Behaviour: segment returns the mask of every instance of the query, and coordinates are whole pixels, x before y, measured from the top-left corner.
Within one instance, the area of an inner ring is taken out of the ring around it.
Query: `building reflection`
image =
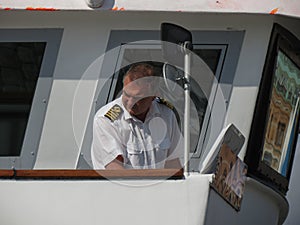
[[[266,129],[262,160],[269,166],[286,177],[286,164],[289,159],[293,134],[296,128],[296,120],[299,109],[298,100],[299,102],[300,84],[300,70],[295,65],[283,52],[279,51],[277,58],[277,62],[274,80],[273,83],[268,116],[268,121]]]

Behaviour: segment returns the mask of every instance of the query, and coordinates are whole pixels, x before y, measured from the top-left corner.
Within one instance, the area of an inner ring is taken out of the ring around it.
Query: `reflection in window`
[[[272,164],[272,154],[268,152],[265,152],[264,155],[264,162],[269,166],[273,165]]]
[[[300,70],[286,54],[279,49],[277,57],[277,64],[272,88],[270,105],[269,110],[269,117],[267,126],[268,128],[268,135],[266,135],[263,149],[262,160],[273,169],[284,175],[288,161],[290,157],[293,139],[292,139],[295,128],[297,116],[299,109],[299,93],[298,91],[300,87]]]
[[[275,145],[279,146],[280,148],[283,142],[285,131],[286,125],[283,123],[279,122],[278,125],[276,134]]]
[[[41,64],[45,49],[46,43],[42,42],[17,42],[13,43],[7,42],[2,42],[0,45],[0,156],[19,156],[21,151],[23,141],[32,101],[34,94],[36,85],[40,70]]]

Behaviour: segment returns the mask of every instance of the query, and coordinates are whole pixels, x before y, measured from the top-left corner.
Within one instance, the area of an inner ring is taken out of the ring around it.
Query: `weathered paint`
[[[279,8],[277,8],[273,9],[270,13],[271,14],[276,14],[279,10]]]
[[[118,8],[120,7],[116,6],[114,7],[110,10],[117,11],[124,11],[125,10],[124,7]]]
[[[38,8],[31,7],[27,7],[26,10],[30,10],[35,11],[33,10],[38,11],[55,11],[58,10],[54,8],[50,8],[36,7]]]
[[[202,12],[225,13],[247,13],[270,14],[277,14],[296,17],[300,17],[300,5],[298,0],[266,0],[262,1],[256,0],[246,0],[242,1],[238,0],[194,0],[184,1],[160,0],[158,5],[151,0],[117,0],[113,1],[105,0],[102,6],[96,9],[89,7],[85,0],[74,0],[70,1],[54,0],[50,1],[44,0],[37,1],[33,0],[16,1],[6,0],[0,0],[0,4],[2,5],[2,9],[9,9],[28,10],[28,8],[33,8],[34,10],[45,11],[51,11],[52,9],[65,10],[90,10],[94,11],[113,10],[113,11],[126,9],[126,11],[163,11],[176,12],[180,11],[185,12]]]

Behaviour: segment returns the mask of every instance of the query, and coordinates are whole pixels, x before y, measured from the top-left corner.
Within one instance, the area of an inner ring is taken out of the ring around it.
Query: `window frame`
[[[0,42],[45,42],[46,45],[42,62],[33,98],[27,123],[26,129],[23,140],[20,156],[6,156],[0,157],[0,169],[32,169],[34,165],[36,158],[41,134],[49,98],[53,80],[53,76],[57,57],[63,33],[63,29],[57,28],[48,28],[46,29],[0,29]]]
[[[271,35],[268,49],[257,99],[251,128],[246,153],[244,160],[248,165],[248,175],[259,180],[273,189],[278,192],[285,195],[288,190],[289,183],[298,136],[299,115],[296,124],[296,130],[293,136],[293,141],[286,176],[281,174],[263,162],[262,157],[265,140],[269,128],[267,128],[269,116],[268,114],[270,106],[272,93],[273,81],[275,76],[277,57],[279,51],[283,51],[286,56],[289,57],[300,69],[300,41],[288,30],[282,26],[276,23],[274,23]],[[273,133],[272,138],[276,138]]]
[[[111,79],[111,83],[108,98],[106,103],[113,101],[116,93],[117,84],[119,79],[119,72],[122,67],[122,62],[124,58],[125,51],[128,49],[133,50],[137,49],[156,50],[161,50],[161,46],[160,42],[156,44],[138,43],[140,44],[130,44],[132,43],[121,45],[118,57],[121,60],[117,60],[115,72]],[[210,96],[207,100],[207,107],[205,111],[205,115],[203,117],[202,128],[201,126],[202,131],[198,135],[198,139],[194,149],[191,149],[190,156],[193,158],[199,158],[201,155],[203,148],[204,148],[203,143],[205,139],[205,134],[204,130],[206,130],[209,123],[210,117],[209,115],[211,111],[207,110],[209,105],[213,105],[214,97],[216,94],[217,89],[217,85],[212,85],[211,90]],[[227,49],[227,45],[209,45],[195,44],[192,49],[197,49],[202,50],[207,49],[211,50],[216,49],[221,51],[217,65],[215,75],[216,80],[220,80],[222,68],[224,61]],[[161,63],[165,60],[159,59]],[[100,109],[100,106],[96,107]],[[183,127],[183,124],[180,125]]]
[[[227,88],[224,93],[226,108],[227,106],[231,95],[232,85],[239,57],[240,52],[244,38],[245,30],[232,31],[234,30],[223,31],[219,30],[215,31],[199,30],[192,30],[193,40],[193,44],[196,46],[208,46],[214,47],[219,46],[223,53],[221,53],[224,58],[223,64],[217,69],[216,74],[219,73],[218,81],[218,85],[221,85],[221,89],[225,87]],[[145,40],[150,40],[149,43],[156,41],[160,41],[160,31],[156,30],[112,30],[109,37],[106,52],[115,49],[114,54],[115,63],[112,63],[112,54],[108,57],[104,57],[104,59],[101,73],[114,75],[113,74],[117,71],[118,65],[117,65],[121,50],[121,46],[129,43],[142,41],[148,44]],[[111,77],[107,83],[109,85],[104,85],[99,96],[95,96],[95,103],[91,112],[87,129],[84,139],[85,146],[83,144],[77,166],[78,169],[90,168],[92,164],[90,154],[90,146],[92,138],[92,122],[95,112],[102,106],[111,100],[114,93],[113,85],[117,78]],[[200,148],[193,156],[190,161],[190,171],[199,171],[199,165],[204,149]],[[212,135],[216,138],[222,129],[225,117],[225,113],[219,117],[222,117],[221,122],[214,125],[215,127]],[[206,143],[205,137],[198,139],[198,141],[205,143],[201,146],[208,148],[212,143]],[[213,105],[212,110],[217,110],[217,108]],[[208,127],[210,123],[209,118],[206,126]],[[203,124],[202,129],[204,128],[205,124]],[[203,134],[207,132],[203,130]],[[220,84],[226,84],[223,86]]]

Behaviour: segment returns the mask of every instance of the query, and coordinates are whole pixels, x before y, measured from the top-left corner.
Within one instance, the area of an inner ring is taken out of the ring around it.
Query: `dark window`
[[[218,67],[219,62],[222,49],[194,49],[193,52],[197,54],[200,58],[204,60],[206,64],[207,64],[215,75]]]
[[[0,45],[0,156],[19,156],[21,151],[24,136],[36,85],[39,75],[46,44],[45,42],[1,42]]]

